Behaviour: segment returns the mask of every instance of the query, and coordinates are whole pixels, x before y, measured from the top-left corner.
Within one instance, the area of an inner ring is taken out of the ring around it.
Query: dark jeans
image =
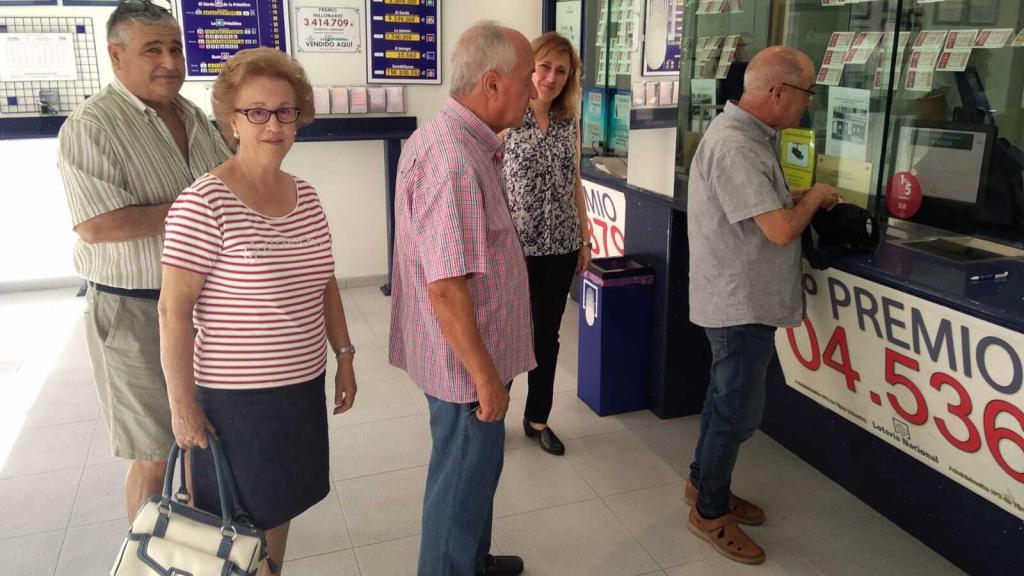
[[[729,512],[729,496],[732,473],[740,445],[749,438],[761,423],[765,403],[767,366],[775,353],[775,327],[751,324],[724,328],[705,328],[712,352],[711,374],[701,418],[701,431],[690,473],[690,479],[699,491],[697,510],[705,518],[711,519],[723,516]]]
[[[577,252],[559,255],[528,256],[526,260],[529,278],[532,317],[534,333],[534,347],[537,367],[528,373],[528,393],[524,416],[528,421],[539,424],[547,422],[552,407],[554,383],[559,347],[559,330],[577,261]]]
[[[493,501],[503,466],[505,430],[503,421],[486,423],[479,420],[475,413],[480,403],[456,404],[443,401],[428,395],[432,446],[423,505],[421,543],[417,576],[474,576],[483,566],[491,544]]]

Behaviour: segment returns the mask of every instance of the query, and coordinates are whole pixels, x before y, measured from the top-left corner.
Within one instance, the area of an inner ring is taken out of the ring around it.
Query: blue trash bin
[[[578,396],[601,416],[647,408],[647,383],[649,368],[649,326],[653,280],[653,270],[627,257],[594,259],[579,281],[579,333]]]

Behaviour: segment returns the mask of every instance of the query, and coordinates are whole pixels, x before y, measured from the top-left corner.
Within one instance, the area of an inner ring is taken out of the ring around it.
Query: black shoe
[[[485,564],[483,568],[477,572],[477,576],[516,576],[522,573],[524,569],[524,564],[521,558],[517,556],[495,556],[488,554],[485,560]]]
[[[523,423],[526,436],[532,438],[539,436],[539,442],[542,449],[547,452],[554,455],[563,455],[565,451],[564,445],[549,426],[542,430],[537,430],[533,428],[525,417]]]

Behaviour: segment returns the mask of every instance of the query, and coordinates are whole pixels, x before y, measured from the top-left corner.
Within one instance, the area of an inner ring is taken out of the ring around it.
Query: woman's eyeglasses
[[[236,109],[235,111],[245,116],[250,123],[260,125],[268,123],[272,115],[276,115],[278,121],[284,124],[290,124],[296,122],[299,115],[300,109],[296,107],[285,107],[274,110],[270,110],[263,108]]]

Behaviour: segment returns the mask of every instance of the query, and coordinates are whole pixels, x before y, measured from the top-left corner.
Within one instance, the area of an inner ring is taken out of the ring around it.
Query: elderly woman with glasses
[[[285,55],[268,47],[240,51],[226,63],[213,87],[213,106],[220,129],[237,151],[234,157],[198,179],[180,195],[169,211],[162,262],[164,274],[159,306],[162,357],[176,442],[184,448],[207,445],[207,434],[219,436],[232,467],[241,503],[256,526],[266,531],[271,561],[263,572],[270,575],[283,562],[290,521],[329,493],[328,441],[326,417],[325,372],[329,355],[338,360],[334,384],[334,414],[350,409],[356,393],[352,347],[334,268],[330,231],[322,206],[312,185],[280,169],[299,128],[313,119],[312,90],[301,67]],[[193,492],[197,508],[220,511],[215,476],[209,451],[194,451]]]

